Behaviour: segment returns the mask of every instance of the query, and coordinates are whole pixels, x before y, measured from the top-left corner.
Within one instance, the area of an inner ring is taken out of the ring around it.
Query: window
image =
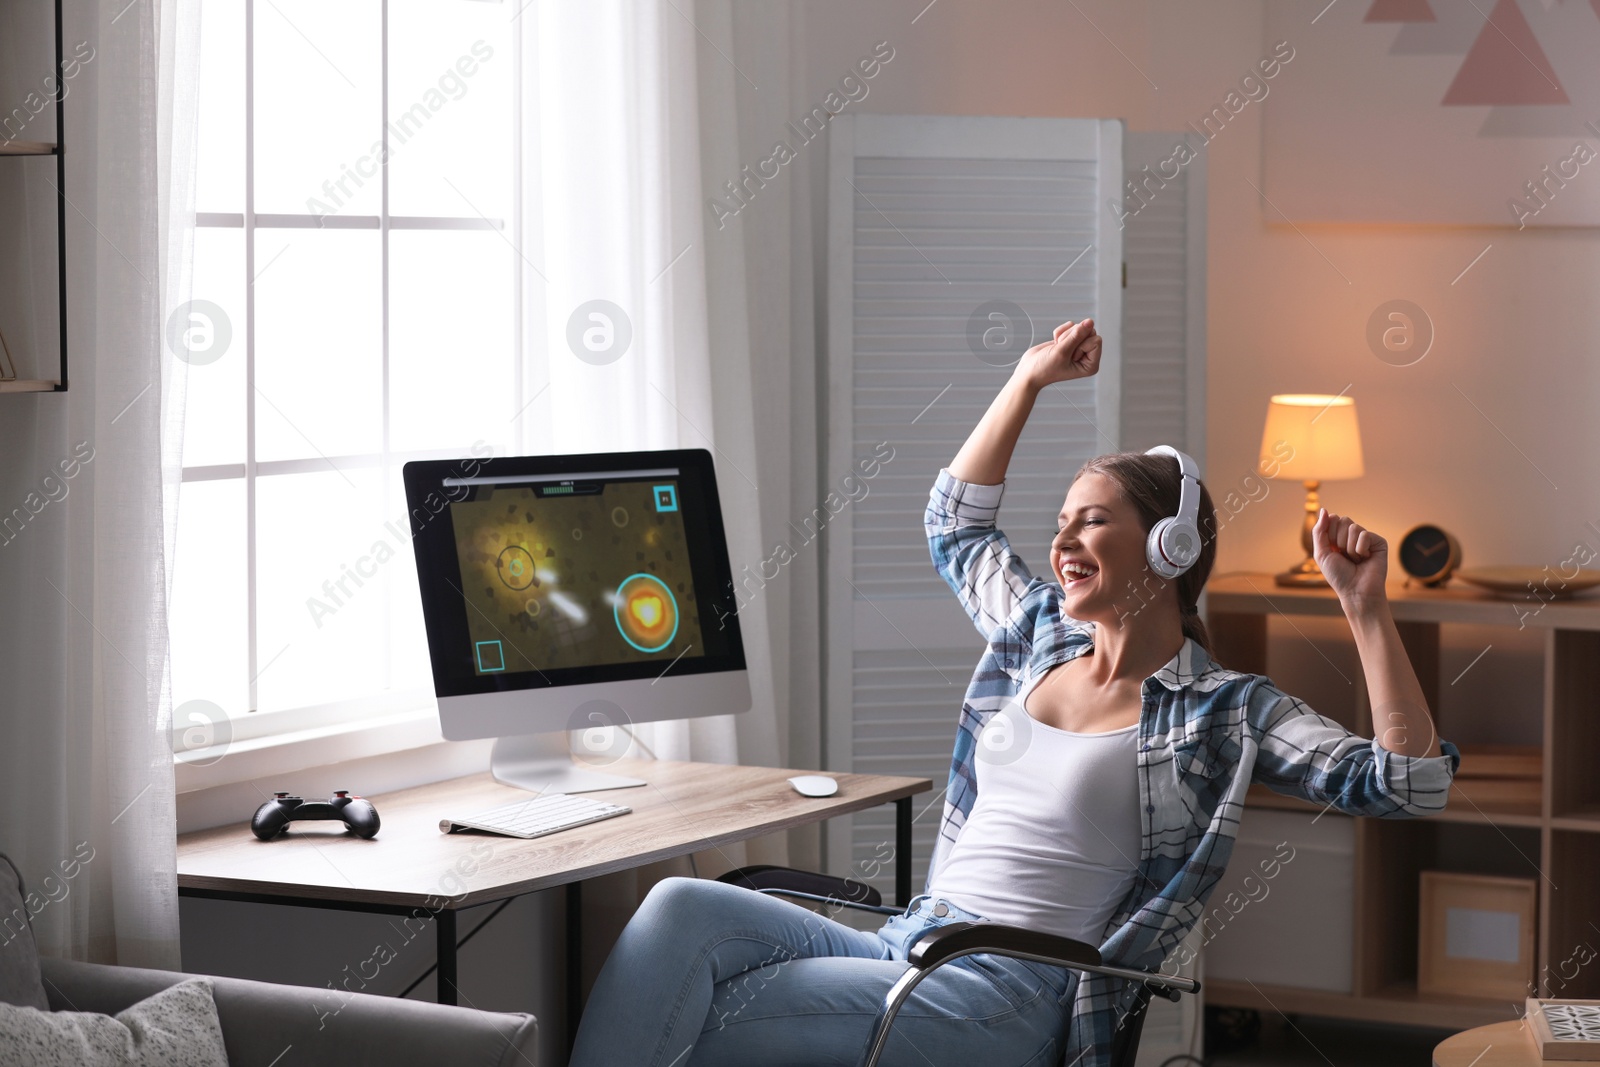
[[[481,0],[208,0],[203,4],[193,301],[168,323],[169,341],[189,364],[171,626],[174,702],[178,727],[215,718],[198,700],[224,714],[234,739],[426,705],[432,690],[399,469],[409,459],[518,451],[523,379],[517,301],[523,264],[514,247],[518,209],[514,8]]]

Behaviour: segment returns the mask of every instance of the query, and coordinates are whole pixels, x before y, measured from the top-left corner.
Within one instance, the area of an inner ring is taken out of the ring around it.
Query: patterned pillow
[[[174,1067],[229,1067],[210,979],[194,978],[176,984],[128,1008],[114,1017],[90,1013],[41,1011],[34,1008],[0,1004],[0,1067],[131,1067],[135,1065]]]

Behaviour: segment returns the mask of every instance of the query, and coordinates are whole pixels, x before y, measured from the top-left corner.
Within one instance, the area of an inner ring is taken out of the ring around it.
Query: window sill
[[[442,738],[435,707],[428,707],[250,739],[235,740],[227,745],[184,753],[182,758],[174,757],[176,791],[181,794],[265,778],[283,777],[305,769],[449,743]]]

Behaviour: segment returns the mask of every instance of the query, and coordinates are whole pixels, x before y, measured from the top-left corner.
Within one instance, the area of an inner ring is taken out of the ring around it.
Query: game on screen
[[[702,647],[698,610],[675,477],[600,482],[573,480],[505,486],[479,485],[472,500],[455,502],[450,507],[475,672],[480,675],[652,660],[669,662],[691,647]]]

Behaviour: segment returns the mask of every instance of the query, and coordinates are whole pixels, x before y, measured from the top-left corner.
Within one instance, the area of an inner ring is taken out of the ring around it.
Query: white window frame
[[[258,678],[271,663],[259,663],[256,494],[258,478],[398,464],[413,460],[458,458],[458,450],[395,450],[390,447],[390,233],[395,230],[522,231],[522,34],[511,29],[511,190],[509,219],[461,216],[407,216],[390,214],[389,46],[390,0],[379,0],[381,80],[379,122],[383,147],[379,215],[256,214],[255,210],[255,0],[244,0],[244,211],[236,213],[197,212],[196,228],[243,230],[245,405],[245,455],[243,463],[184,466],[183,483],[225,480],[244,482],[245,508],[248,710],[230,718],[226,740],[210,749],[189,749],[179,723],[174,731],[173,745],[181,792],[328,760],[404,749],[440,740],[432,684],[407,690],[387,690],[328,703],[258,712]],[[263,462],[256,458],[255,297],[252,281],[256,276],[255,233],[261,229],[374,229],[380,232],[381,286],[381,446],[379,452]],[[519,400],[524,395],[523,256],[512,256],[512,387]],[[519,410],[510,432],[518,450],[526,446],[526,424]],[[330,738],[364,732],[374,735],[350,745],[329,745]],[[277,746],[285,751],[266,762],[243,755]],[[383,513],[394,510],[390,479],[383,480]],[[218,765],[224,752],[232,756],[226,773]],[[386,673],[393,650],[385,645]]]

